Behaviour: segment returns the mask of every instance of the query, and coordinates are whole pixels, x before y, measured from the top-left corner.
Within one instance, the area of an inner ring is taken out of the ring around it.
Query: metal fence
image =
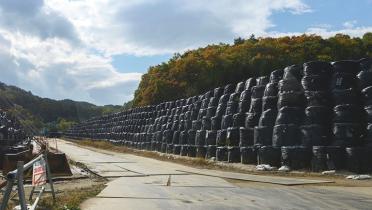
[[[17,169],[14,170],[8,173],[6,177],[7,183],[0,209],[1,210],[5,210],[8,204],[10,197],[10,195],[13,190],[13,185],[17,182],[17,191],[19,199],[19,204],[22,210],[28,210],[26,209],[32,210],[36,209],[38,203],[41,197],[44,192],[48,192],[52,193],[53,199],[55,201],[55,194],[54,190],[52,177],[50,171],[50,169],[47,158],[47,153],[40,155],[29,162],[25,164],[21,161],[18,161],[17,165]],[[39,191],[39,194],[32,205],[28,209],[26,202],[24,187],[24,172],[32,167],[34,163],[44,159],[46,164],[46,178],[49,183],[50,187],[50,191],[45,191],[45,185],[40,187],[42,188],[37,191],[35,190],[35,186],[33,186],[29,199],[30,203],[32,201],[32,197],[34,193]]]

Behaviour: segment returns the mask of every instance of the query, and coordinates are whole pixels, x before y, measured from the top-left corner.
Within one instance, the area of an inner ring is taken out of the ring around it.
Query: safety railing
[[[55,195],[52,178],[49,165],[47,159],[47,153],[40,155],[29,162],[25,164],[21,161],[17,161],[17,169],[9,172],[6,177],[7,183],[2,202],[0,208],[0,210],[5,210],[8,204],[13,187],[14,184],[17,183],[17,190],[19,199],[19,203],[21,210],[32,210],[36,209],[38,203],[43,193],[46,192],[44,184],[39,191],[35,191],[35,186],[33,186],[29,199],[30,203],[32,201],[32,197],[35,192],[39,192],[39,194],[32,205],[28,209],[26,202],[24,187],[24,172],[32,167],[36,162],[44,160],[45,164],[45,168],[46,178],[50,186],[50,191],[47,191],[51,193],[54,201],[55,199]]]

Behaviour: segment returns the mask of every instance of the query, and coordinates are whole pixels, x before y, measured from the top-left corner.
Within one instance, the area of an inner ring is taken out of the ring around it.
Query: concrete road
[[[110,181],[107,186],[99,195],[84,202],[81,207],[85,210],[101,210],[105,209],[120,210],[135,210],[139,209],[143,210],[158,209],[173,210],[190,209],[194,210],[223,209],[336,209],[372,209],[372,189],[368,187],[348,187],[301,185],[314,180],[260,176],[255,176],[244,174],[214,171],[210,170],[201,170],[180,165],[132,155],[85,148],[80,147],[72,143],[60,140],[58,144],[58,149],[66,153],[69,158],[84,163],[92,170],[102,176],[109,177]],[[229,177],[235,180],[225,179],[220,177]],[[207,174],[208,176],[195,174]],[[293,184],[297,185],[287,186]]]

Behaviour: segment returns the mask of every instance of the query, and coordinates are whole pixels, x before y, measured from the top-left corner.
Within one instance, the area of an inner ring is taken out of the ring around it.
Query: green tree
[[[133,107],[142,106],[201,94],[213,88],[231,83],[235,83],[251,77],[257,77],[267,75],[272,71],[278,69],[294,64],[301,64],[308,61],[315,60],[321,60],[328,61],[346,59],[357,59],[372,55],[372,33],[367,33],[361,38],[353,38],[347,35],[339,34],[326,39],[316,35],[284,36],[286,37],[273,38],[269,37],[263,38],[257,38],[253,35],[248,39],[236,38],[233,45],[229,45],[221,43],[217,45],[209,45],[203,48],[187,51],[182,54],[176,54],[168,61],[156,66],[150,67],[147,73],[143,75],[140,83],[135,93],[133,101]]]
[[[65,132],[66,131],[74,125],[77,123],[73,121],[69,121],[63,118],[59,118],[55,127],[56,127],[57,131]]]

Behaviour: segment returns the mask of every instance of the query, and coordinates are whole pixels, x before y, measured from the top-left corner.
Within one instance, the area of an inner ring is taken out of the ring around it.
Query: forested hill
[[[78,102],[70,100],[54,100],[46,98],[42,98],[34,95],[30,92],[24,90],[14,86],[10,86],[0,82],[0,108],[12,113],[17,114],[21,121],[24,121],[34,127],[40,128],[49,123],[57,123],[62,119],[71,122],[78,122],[96,116],[111,112],[120,110],[123,106],[98,106],[85,102]]]
[[[253,36],[247,40],[239,38],[235,40],[233,45],[224,44],[212,45],[202,48],[185,52],[181,55],[177,54],[167,62],[154,67],[150,67],[147,73],[143,75],[133,101],[134,106],[139,106],[159,103],[165,101],[178,99],[200,94],[212,88],[243,80],[243,79],[254,76],[268,75],[272,71],[289,65],[302,63],[313,60],[320,60],[327,61],[347,59],[356,59],[372,56],[372,33],[366,33],[362,38],[351,38],[350,36],[340,34],[325,39],[319,36],[313,35],[306,35],[289,37],[271,38],[259,38],[257,39]]]

